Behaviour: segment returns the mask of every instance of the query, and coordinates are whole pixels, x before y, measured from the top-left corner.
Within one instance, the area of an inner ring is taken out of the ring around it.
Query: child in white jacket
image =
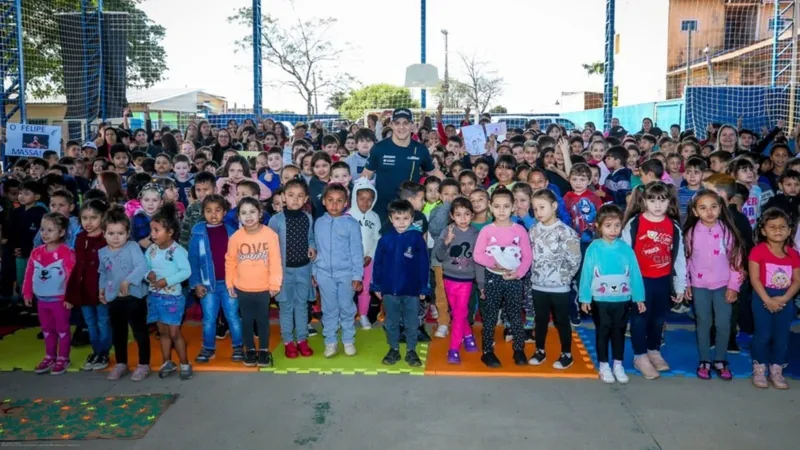
[[[370,285],[372,276],[373,260],[377,244],[380,237],[380,220],[377,214],[372,210],[377,200],[377,191],[369,180],[360,177],[354,184],[352,192],[352,199],[349,214],[360,223],[364,253],[364,265],[363,288],[358,297],[358,312],[360,316],[360,322],[363,329],[371,329],[371,323],[368,317],[368,312],[370,301]]]

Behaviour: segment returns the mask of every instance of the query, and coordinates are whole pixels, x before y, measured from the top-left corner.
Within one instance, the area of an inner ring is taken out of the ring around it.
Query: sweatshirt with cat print
[[[507,270],[515,270],[519,278],[523,278],[531,266],[532,260],[531,244],[526,230],[522,225],[516,224],[504,227],[500,227],[493,223],[480,230],[475,246],[474,261],[478,264],[484,266],[489,271],[499,275],[503,274],[493,269],[497,266]]]
[[[75,264],[75,252],[63,243],[53,251],[47,251],[47,245],[42,245],[33,249],[28,260],[22,290],[24,298],[31,299],[35,295],[38,300],[44,302],[64,301],[68,281]]]
[[[624,302],[632,300],[636,302],[643,302],[645,298],[643,280],[635,253],[632,248],[621,239],[617,239],[610,243],[603,239],[595,239],[589,246],[586,251],[582,268],[579,289],[579,302],[584,303],[590,303],[594,300],[600,302]]]

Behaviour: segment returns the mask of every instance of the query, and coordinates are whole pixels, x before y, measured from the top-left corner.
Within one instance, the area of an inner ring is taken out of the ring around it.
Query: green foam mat
[[[279,374],[309,374],[374,375],[387,374],[424,375],[425,365],[427,359],[428,343],[417,344],[417,352],[424,365],[420,367],[411,367],[402,359],[393,366],[385,366],[381,362],[389,349],[383,329],[378,327],[370,330],[357,329],[355,343],[357,354],[351,357],[344,354],[343,345],[339,341],[339,353],[331,358],[323,357],[324,343],[322,335],[310,337],[308,341],[315,354],[310,357],[286,358],[283,345],[278,345],[273,352],[274,368],[262,368],[261,371]],[[400,353],[405,356],[405,344],[401,344]]]
[[[25,328],[17,331],[12,334],[5,336],[0,341],[0,371],[12,371],[17,370],[32,371],[44,357],[45,351],[45,345],[44,340],[37,339],[37,334],[42,330],[39,328]],[[91,346],[72,347],[70,353],[71,366],[68,370],[74,372],[80,371],[81,366],[92,351]]]

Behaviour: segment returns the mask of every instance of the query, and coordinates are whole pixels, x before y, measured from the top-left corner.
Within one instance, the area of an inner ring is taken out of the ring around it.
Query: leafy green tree
[[[360,89],[351,92],[348,98],[341,106],[339,112],[345,117],[351,120],[355,120],[363,117],[365,110],[376,109],[391,109],[400,107],[419,108],[419,103],[412,96],[408,88],[385,84],[375,84],[366,86]]]
[[[501,105],[497,105],[489,110],[489,113],[494,114],[507,114],[508,112],[507,108]]]
[[[64,76],[61,57],[58,19],[57,15],[63,13],[81,13],[81,0],[22,0],[22,17],[26,83],[27,93],[36,99],[64,93]],[[165,35],[165,29],[151,20],[138,6],[145,0],[105,0],[103,6],[104,12],[123,12],[128,14],[127,37],[127,83],[129,87],[144,88],[150,87],[163,79],[166,68],[166,56],[161,42]],[[93,0],[92,7],[96,9],[96,4]]]

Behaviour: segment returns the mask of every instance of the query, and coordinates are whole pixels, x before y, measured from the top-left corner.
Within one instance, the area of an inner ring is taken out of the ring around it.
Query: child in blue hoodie
[[[599,210],[595,222],[596,238],[589,246],[585,254],[579,285],[579,302],[584,313],[592,313],[595,325],[600,379],[606,383],[628,383],[628,378],[622,365],[624,353],[625,333],[630,316],[633,299],[640,314],[645,311],[645,302],[644,285],[638,262],[632,248],[619,238],[622,228],[623,213],[617,205],[603,205]],[[608,352],[609,340],[612,348],[613,372],[609,365]]]
[[[37,181],[29,180],[21,184],[18,197],[20,206],[11,213],[11,228],[6,236],[8,240],[8,245],[12,247],[16,261],[17,284],[20,290],[23,285],[24,276],[27,265],[28,259],[34,247],[34,240],[40,228],[41,221],[44,215],[48,213],[47,206],[40,200],[45,188]]]
[[[427,245],[421,232],[410,228],[415,209],[408,200],[395,200],[388,205],[388,215],[393,227],[381,236],[375,254],[373,270],[373,290],[383,302],[386,315],[384,323],[390,347],[389,351],[382,361],[384,365],[393,365],[400,359],[399,346],[401,316],[404,322],[407,347],[405,361],[412,367],[421,367],[421,362],[415,350],[418,336],[417,329],[419,322],[418,312],[420,300],[430,293],[429,282],[429,261]]]
[[[357,220],[348,215],[343,215],[348,199],[347,189],[339,184],[333,183],[326,186],[321,198],[326,213],[317,219],[314,225],[314,232],[317,248],[317,254],[312,267],[313,282],[318,286],[321,295],[323,332],[325,347],[324,356],[329,359],[338,353],[337,334],[341,326],[345,354],[352,357],[357,353],[354,345],[356,305],[353,299],[354,293],[362,289],[363,269],[364,256],[360,226]]]

